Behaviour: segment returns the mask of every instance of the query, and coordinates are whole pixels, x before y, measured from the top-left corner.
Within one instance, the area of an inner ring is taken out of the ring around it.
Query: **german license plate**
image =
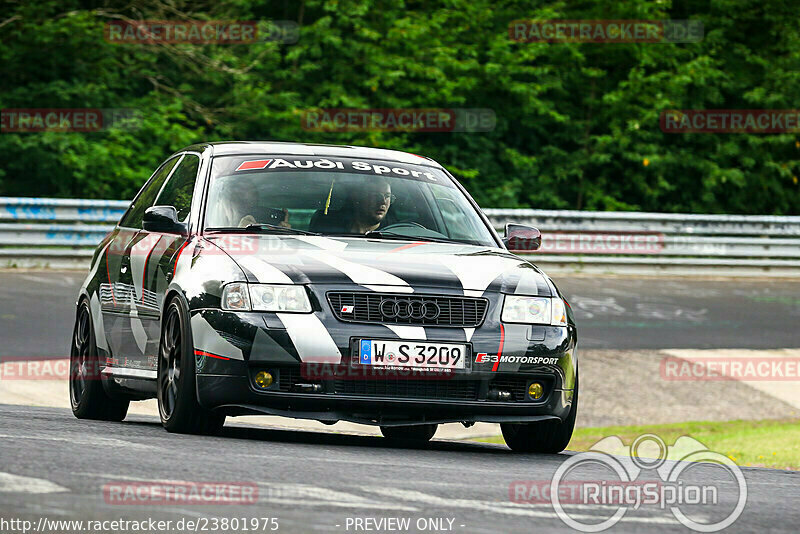
[[[430,369],[434,370],[449,369],[457,370],[467,368],[467,346],[462,344],[431,343],[420,341],[392,340],[377,340],[363,339],[358,341],[358,362],[363,365],[390,367],[406,367],[418,369]]]

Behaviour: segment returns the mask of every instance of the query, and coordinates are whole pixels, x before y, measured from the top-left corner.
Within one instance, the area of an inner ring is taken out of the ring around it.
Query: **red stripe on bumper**
[[[500,328],[501,332],[500,333],[500,341],[498,351],[498,355],[497,353],[498,358],[493,365],[492,372],[496,372],[499,366],[500,358],[502,354],[504,341],[504,327],[501,323]]]
[[[197,356],[205,356],[223,360],[230,360],[231,358],[226,357],[200,350],[195,350],[194,353]]]

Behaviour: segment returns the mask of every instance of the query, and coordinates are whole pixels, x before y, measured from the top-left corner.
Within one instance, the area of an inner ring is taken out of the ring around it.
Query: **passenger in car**
[[[267,217],[262,217],[263,220],[257,220],[254,215],[248,214],[242,217],[238,224],[239,227],[245,227],[254,224],[276,224],[279,226],[287,228],[293,228],[289,222],[289,213],[287,208],[283,208],[281,211],[273,208],[267,208],[270,212]],[[277,215],[282,211],[284,217],[279,221]]]
[[[239,227],[243,228],[255,224],[272,224],[287,228],[291,228],[289,221],[289,213],[287,208],[280,209],[258,206],[247,197],[239,196],[230,196],[224,204],[219,207],[227,220],[226,226]]]

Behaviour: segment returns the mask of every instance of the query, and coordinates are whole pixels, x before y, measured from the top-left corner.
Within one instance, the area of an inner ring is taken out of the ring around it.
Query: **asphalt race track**
[[[746,279],[717,281],[658,278],[580,277],[554,276],[555,281],[573,307],[579,329],[579,347],[584,349],[743,348],[763,349],[800,347],[800,334],[797,329],[800,318],[800,283],[791,281]],[[0,271],[0,357],[27,356],[66,357],[73,323],[76,296],[84,275],[80,272],[26,272]]]
[[[356,532],[354,518],[410,518],[412,522],[442,517],[445,528],[409,531],[482,533],[571,531],[553,512],[549,504],[511,503],[508,489],[513,481],[548,481],[569,453],[558,455],[518,455],[499,445],[438,441],[419,449],[388,446],[381,438],[228,426],[220,438],[170,435],[151,419],[133,416],[123,423],[84,422],[74,419],[66,410],[0,406],[0,455],[4,471],[13,471],[14,480],[0,472],[1,516],[33,521],[67,519],[111,520],[116,518],[173,520],[207,518],[277,518],[280,532]],[[800,472],[745,468],[748,491],[746,507],[729,532],[795,532],[800,516]],[[104,486],[155,480],[244,483],[257,485],[257,500],[254,504],[143,506],[116,503]],[[627,512],[612,532],[686,532],[667,509],[647,505]],[[722,495],[731,496],[736,484],[719,469],[703,465],[688,469],[681,479],[684,483],[718,484],[721,506],[732,506]],[[608,507],[583,506],[572,512],[581,522],[600,521],[609,517]],[[595,476],[609,476],[600,467]]]
[[[31,520],[30,532],[72,532],[80,527],[52,524],[53,520],[172,520],[171,531],[244,532],[243,521],[277,518],[278,532],[457,532],[472,533],[573,531],[554,512],[550,503],[514,502],[511,498],[515,481],[549,482],[560,465],[574,454],[530,455],[513,453],[501,445],[438,440],[419,448],[391,444],[378,437],[259,427],[231,419],[219,438],[168,434],[153,416],[131,415],[122,423],[77,421],[67,409],[0,405],[0,520]],[[582,348],[790,348],[800,346],[800,283],[774,280],[685,280],[601,277],[554,277],[576,312]],[[82,272],[0,272],[0,357],[30,356],[65,357],[72,326],[74,301]],[[800,519],[800,472],[742,467],[747,486],[747,500],[742,514],[727,532],[796,532]],[[109,488],[154,481],[239,484],[258,489],[252,504],[120,504],[109,497]],[[714,485],[721,494],[718,506],[692,508],[693,517],[707,521],[734,507],[737,485],[728,472],[706,465],[693,464],[680,477],[683,484]],[[667,506],[644,505],[627,511],[610,532],[687,532]],[[584,523],[600,523],[617,508],[602,505],[573,505],[566,508]],[[580,480],[610,481],[612,471],[594,466]],[[409,530],[387,529],[396,523],[373,523],[379,519],[410,520]],[[20,525],[0,524],[0,533],[22,532]],[[249,531],[272,532],[273,522],[262,523]],[[658,480],[656,472],[645,470],[638,480]],[[238,528],[221,523],[238,517]],[[668,461],[671,470],[685,465]],[[185,521],[202,522],[190,529]]]

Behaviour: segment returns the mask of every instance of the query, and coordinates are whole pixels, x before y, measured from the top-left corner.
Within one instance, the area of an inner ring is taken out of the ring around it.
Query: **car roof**
[[[262,154],[334,157],[351,157],[393,161],[405,163],[429,165],[438,168],[442,168],[440,164],[429,158],[405,152],[386,149],[345,145],[308,144],[298,143],[263,141],[229,141],[224,142],[199,143],[185,148],[179,152],[190,150],[202,151],[209,147],[213,150],[213,156]]]

